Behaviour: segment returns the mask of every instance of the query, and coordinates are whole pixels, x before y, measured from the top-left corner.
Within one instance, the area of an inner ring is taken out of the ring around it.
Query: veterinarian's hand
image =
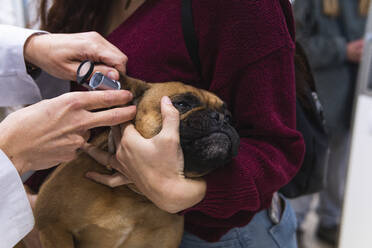
[[[69,161],[75,158],[77,149],[81,148],[89,137],[89,129],[100,126],[111,126],[126,122],[135,116],[135,106],[124,107],[92,112],[91,110],[103,109],[126,104],[132,99],[131,93],[127,91],[94,91],[90,92],[78,92],[68,93],[59,97],[49,100],[45,100],[15,112],[8,116],[4,121],[0,123],[0,148],[10,159],[21,174],[29,170],[37,170],[49,168],[61,162]]]
[[[125,74],[125,70],[127,61],[127,57],[117,48],[106,40],[96,32],[86,32],[88,33],[66,34],[50,34],[34,35],[29,38],[25,44],[24,49],[24,56],[26,61],[44,70],[50,74],[56,77],[68,80],[76,80],[76,72],[80,63],[85,60],[90,60],[102,64],[95,66],[95,71],[99,71],[113,79],[118,80],[119,76],[118,71]]]
[[[103,165],[104,165],[109,169],[115,168],[120,168],[121,166],[117,160],[114,154],[104,151],[93,145],[87,143],[81,148],[98,162]],[[95,172],[89,172],[85,175],[89,178],[97,182],[104,184],[112,188],[132,183],[132,182],[128,177],[123,174],[119,173],[109,174],[102,174]],[[119,138],[119,143],[121,138],[120,127],[117,126],[112,128],[114,139]],[[116,131],[119,134],[115,134]]]
[[[163,120],[162,130],[159,134],[150,139],[143,138],[136,130],[132,124],[127,125],[123,131],[123,136],[120,143],[118,144],[116,158],[119,163],[109,163],[114,168],[123,174],[129,181],[134,182],[138,189],[160,208],[171,213],[176,213],[192,206],[201,201],[204,197],[206,190],[206,184],[204,180],[200,179],[185,179],[183,172],[184,164],[182,151],[179,138],[179,113],[173,106],[168,97],[163,97],[161,105]],[[99,182],[106,183],[107,177],[104,181],[95,174],[88,174],[87,176]]]

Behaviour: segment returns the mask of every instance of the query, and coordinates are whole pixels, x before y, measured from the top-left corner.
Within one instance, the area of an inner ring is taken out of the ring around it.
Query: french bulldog
[[[175,248],[179,246],[182,237],[184,221],[182,216],[177,214],[171,214],[160,209],[144,196],[135,192],[126,186],[112,188],[99,184],[84,177],[87,171],[94,171],[107,174],[111,172],[82,152],[74,161],[60,165],[41,187],[35,209],[36,226],[40,233],[40,238],[44,248],[70,248],[74,247],[83,248],[141,248]],[[150,138],[159,133],[162,127],[162,120],[160,108],[160,101],[163,96],[169,96],[174,106],[180,113],[180,137],[184,158],[184,173],[186,177],[194,178],[205,175],[226,164],[238,153],[239,137],[231,122],[231,115],[223,101],[212,93],[179,82],[149,83],[122,75],[120,81],[126,90],[130,90],[134,97],[133,103],[137,105],[137,113],[134,122],[135,127],[143,137]],[[97,136],[92,143],[103,149],[107,149],[108,139],[108,131]]]

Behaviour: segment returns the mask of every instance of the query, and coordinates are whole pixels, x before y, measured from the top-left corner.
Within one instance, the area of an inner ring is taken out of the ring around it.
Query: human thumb
[[[169,97],[167,96],[163,96],[161,100],[161,110],[163,122],[162,125],[162,129],[160,133],[162,136],[166,136],[175,138],[179,139],[179,132],[180,116],[178,111],[173,105]]]
[[[120,76],[118,71],[114,68],[104,65],[96,65],[92,74],[92,75],[96,72],[100,72],[104,75],[110,78],[111,79],[115,80],[119,80],[119,78]]]

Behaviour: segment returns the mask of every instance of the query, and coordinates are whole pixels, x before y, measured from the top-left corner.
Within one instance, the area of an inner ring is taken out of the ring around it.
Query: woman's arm
[[[135,107],[118,108],[92,113],[88,110],[105,108],[127,104],[131,99],[131,94],[123,91],[102,91],[100,92],[91,92],[69,93],[53,99],[41,102],[13,113],[0,123],[0,228],[0,232],[7,234],[0,236],[0,243],[7,247],[12,247],[32,229],[34,221],[31,209],[19,175],[30,170],[46,169],[56,165],[61,162],[73,159],[76,155],[78,149],[82,147],[89,136],[89,129],[98,126],[109,126],[125,122],[133,118],[135,114]]]
[[[207,188],[206,195],[202,202],[184,212],[196,218],[188,218],[190,224],[216,223],[217,226],[228,227],[246,224],[253,214],[269,206],[273,193],[289,182],[299,168],[304,154],[304,144],[300,133],[296,130],[295,103],[294,60],[294,44],[289,32],[293,31],[293,27],[287,25],[282,11],[291,12],[289,5],[283,10],[278,1],[263,0],[259,1],[201,1],[195,2],[194,13],[197,30],[199,37],[200,56],[203,65],[203,78],[211,80],[210,90],[214,92],[226,102],[231,109],[241,139],[239,153],[231,164],[206,176]],[[206,18],[205,13],[215,13],[210,15]]]
[[[22,174],[30,170],[37,170],[46,169],[56,165],[62,162],[70,161],[76,157],[77,150],[81,148],[89,137],[89,130],[94,127],[115,125],[129,121],[135,116],[135,106],[113,108],[111,107],[126,105],[132,98],[131,93],[124,91],[96,91],[92,92],[78,92],[68,93],[50,100],[45,100],[12,113],[4,120],[0,124],[0,148],[7,156],[19,173]],[[90,112],[97,109],[101,109],[101,111]]]
[[[280,4],[271,0],[253,1],[206,1],[195,1],[194,14],[196,18],[196,29],[199,34],[200,57],[203,64],[203,79],[212,81],[210,90],[218,94],[230,107],[236,120],[241,140],[239,154],[231,164],[206,176],[201,189],[202,194],[195,198],[184,196],[188,204],[179,204],[172,212],[186,209],[184,213],[199,215],[201,224],[204,217],[218,219],[218,225],[237,225],[227,218],[235,218],[237,223],[247,223],[247,216],[239,218],[238,213],[248,213],[248,218],[261,209],[268,207],[273,193],[289,182],[298,170],[304,154],[304,145],[300,133],[295,130],[295,95],[294,72],[294,44],[288,31]],[[176,195],[183,195],[176,183],[162,183],[157,187],[161,192],[157,194],[164,200],[148,197],[154,201],[165,202],[171,206],[183,197],[168,197],[163,193],[178,191]],[[138,141],[125,138],[125,132],[122,142],[128,152],[127,159],[119,159],[122,163],[131,168],[119,170],[132,180],[130,169],[138,169],[130,160],[136,155],[131,155],[131,144]],[[142,175],[146,178],[141,187],[146,190],[146,183],[152,183],[163,176],[155,171],[147,174],[145,169],[143,173],[139,173],[138,178]],[[158,159],[164,161],[177,154],[172,146]],[[143,160],[150,164],[155,154],[150,152],[140,153],[136,150]],[[169,164],[177,165],[180,172],[183,167],[174,162]],[[178,179],[180,174],[174,173],[172,178]],[[197,205],[191,206],[201,200]],[[208,223],[214,220],[209,219]],[[155,152],[157,147],[153,147]]]

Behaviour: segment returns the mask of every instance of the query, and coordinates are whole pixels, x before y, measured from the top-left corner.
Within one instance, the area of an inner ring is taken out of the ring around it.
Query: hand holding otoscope
[[[43,34],[37,33],[28,38],[24,45],[24,57],[26,62],[34,68],[39,68],[51,75],[58,78],[71,81],[76,79],[76,74],[78,66],[85,60],[89,60],[100,63],[95,65],[95,70],[101,72],[105,75],[113,75],[109,77],[117,80],[119,72],[124,74],[126,70],[127,56],[116,47],[96,32],[87,32],[85,33],[63,34],[51,34],[47,33]]]

